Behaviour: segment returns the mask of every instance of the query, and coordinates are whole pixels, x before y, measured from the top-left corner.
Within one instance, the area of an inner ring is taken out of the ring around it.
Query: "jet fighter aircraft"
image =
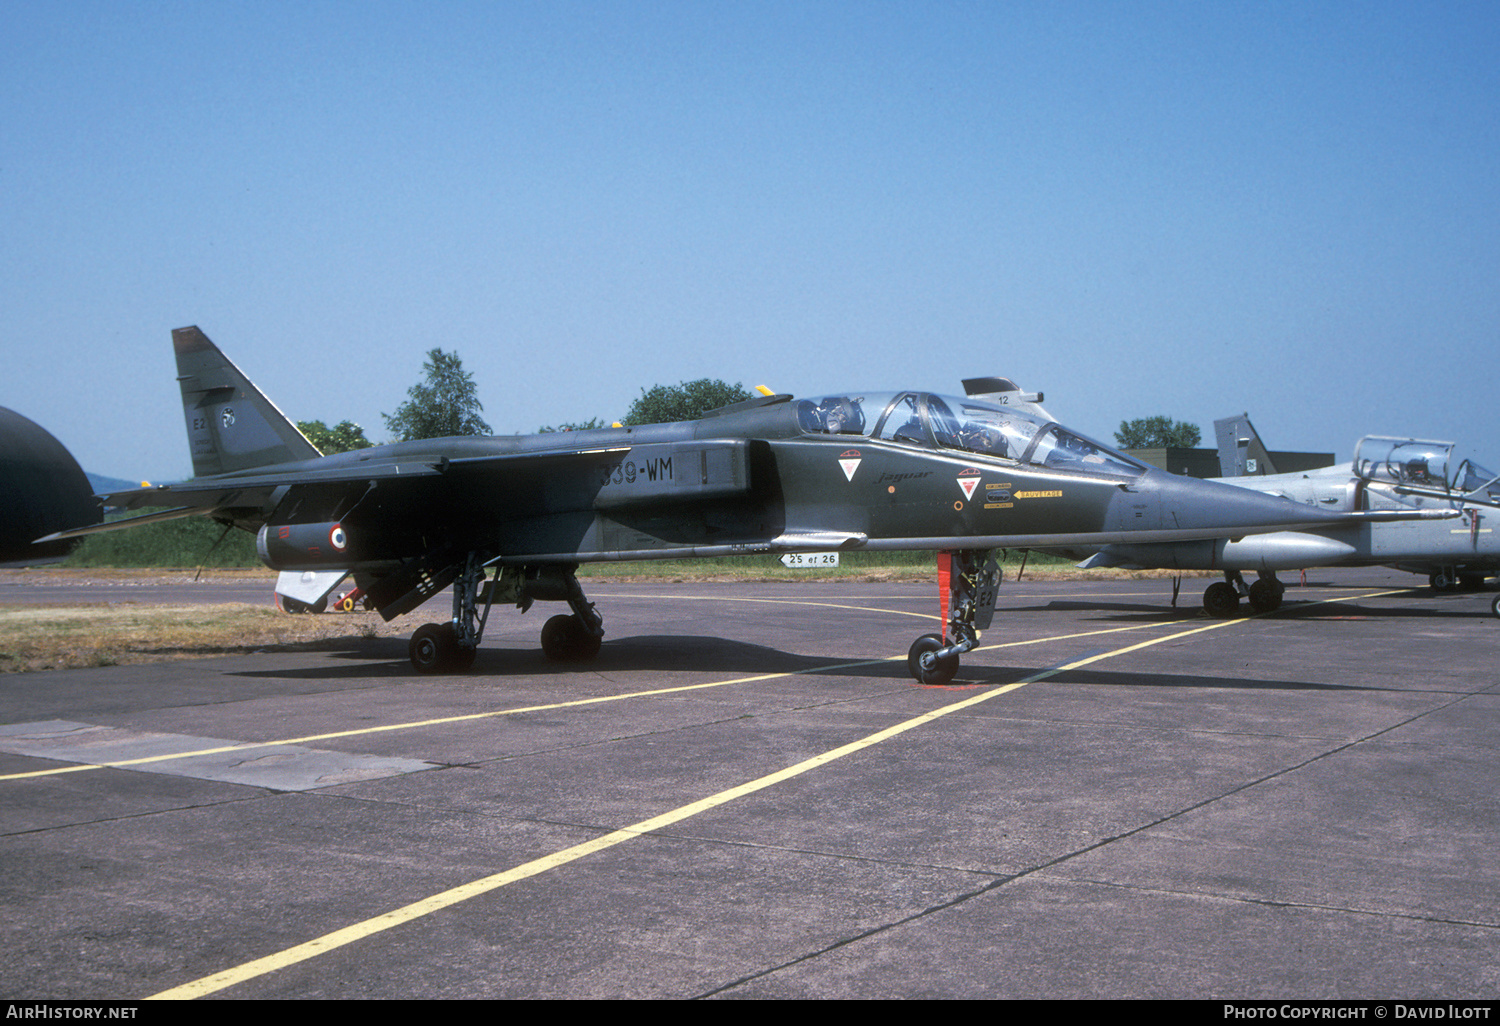
[[[109,494],[109,505],[163,510],[72,534],[196,514],[256,534],[259,556],[274,570],[310,575],[308,597],[351,572],[365,599],[390,621],[452,586],[452,618],[417,629],[408,648],[418,672],[452,672],[470,667],[494,602],[565,601],[572,608],[542,626],[541,645],[550,659],[588,659],[599,653],[604,621],[579,587],[577,565],[595,561],[839,550],[939,550],[942,632],[920,636],[909,650],[908,669],[925,683],[946,682],[992,620],[1000,574],[991,553],[998,548],[1200,542],[1206,544],[1265,532],[1431,515],[1414,509],[1332,512],[1239,488],[1166,474],[1063,427],[996,379],[975,379],[975,397],[948,397],[920,391],[848,392],[813,398],[763,396],[717,410],[696,421],[526,436],[413,440],[324,457],[196,326],[172,332],[195,477],[182,483]]]
[[[1223,571],[1225,580],[1209,586],[1203,599],[1205,610],[1216,616],[1232,616],[1244,596],[1256,612],[1278,609],[1284,589],[1276,572],[1319,566],[1383,566],[1426,575],[1435,591],[1481,586],[1486,576],[1500,572],[1500,540],[1494,532],[1495,509],[1500,508],[1500,476],[1467,459],[1453,464],[1454,443],[1369,435],[1358,441],[1351,463],[1302,472],[1240,475],[1220,479],[1227,483],[1329,511],[1410,510],[1446,511],[1454,519],[1334,524],[1240,538],[1181,543],[1108,545],[1088,556],[1080,566]],[[1221,465],[1241,469],[1247,461],[1230,447],[1261,453],[1261,463],[1267,452],[1245,416],[1218,421]],[[1259,578],[1247,587],[1242,574],[1254,570]]]

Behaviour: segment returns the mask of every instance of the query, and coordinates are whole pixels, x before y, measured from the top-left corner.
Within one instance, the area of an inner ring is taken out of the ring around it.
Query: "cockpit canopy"
[[[1449,469],[1455,445],[1449,442],[1397,438],[1367,435],[1357,446],[1354,461],[1355,473],[1368,482],[1395,486],[1398,491],[1409,489],[1420,494],[1449,493],[1455,499],[1465,498],[1488,504],[1500,504],[1500,479],[1494,472],[1466,458],[1453,471]]]
[[[1448,484],[1448,463],[1454,447],[1454,443],[1366,435],[1357,446],[1354,461],[1355,474],[1370,482],[1442,488]]]
[[[1455,475],[1456,487],[1464,493],[1465,498],[1494,505],[1500,505],[1500,475],[1467,459],[1461,463]]]
[[[855,435],[916,446],[964,451],[1037,466],[1137,478],[1147,469],[1144,464],[1053,422],[980,400],[915,392],[831,396],[796,401],[799,424],[809,434]]]

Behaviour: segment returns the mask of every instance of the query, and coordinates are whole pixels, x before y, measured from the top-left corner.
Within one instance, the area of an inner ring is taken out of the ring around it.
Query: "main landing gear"
[[[453,584],[453,619],[443,624],[430,623],[418,628],[409,641],[409,658],[416,672],[427,674],[462,672],[472,667],[492,602],[486,599],[482,614],[478,612],[479,587],[485,577],[485,568],[476,554],[471,553],[466,558],[464,567]]]
[[[962,550],[938,553],[939,584],[942,614],[945,621],[945,634],[924,634],[912,644],[908,657],[908,668],[914,678],[923,684],[943,684],[952,679],[958,668],[960,655],[977,646],[980,632],[991,625],[1002,573],[989,550]]]
[[[536,599],[567,601],[574,612],[551,617],[540,632],[543,651],[552,661],[586,661],[598,655],[603,634],[602,618],[586,599],[575,575],[576,566],[503,567],[493,581],[485,581],[486,570],[478,555],[471,552],[453,585],[453,619],[445,624],[426,623],[414,633],[409,643],[409,658],[416,672],[427,674],[463,672],[471,668],[494,600],[513,601],[524,613]]]
[[[1225,580],[1209,586],[1204,594],[1203,607],[1209,615],[1218,618],[1227,618],[1237,613],[1242,594],[1248,598],[1252,610],[1258,613],[1272,612],[1280,607],[1285,588],[1272,571],[1260,572],[1256,581],[1247,587],[1239,570],[1224,571]]]
[[[524,611],[534,598],[550,598],[568,601],[573,614],[559,614],[548,618],[541,631],[541,644],[547,659],[558,662],[581,662],[590,660],[599,654],[603,634],[602,621],[593,604],[587,601],[572,569],[544,568],[548,573],[539,571],[528,579],[521,571],[521,595],[517,602]]]
[[[1484,587],[1485,578],[1483,573],[1460,573],[1456,567],[1443,567],[1429,575],[1429,583],[1434,592],[1451,592],[1461,590],[1476,590]]]

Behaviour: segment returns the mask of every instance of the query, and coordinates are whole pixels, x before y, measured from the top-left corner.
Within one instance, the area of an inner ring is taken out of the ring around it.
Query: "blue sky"
[[[708,376],[808,395],[853,388],[958,390],[961,377],[1002,373],[1043,392],[1059,420],[1108,441],[1121,420],[1160,413],[1199,424],[1211,445],[1213,419],[1247,410],[1271,447],[1349,453],[1365,432],[1448,438],[1489,464],[1500,464],[1500,406],[1494,398],[1500,316],[1500,7],[1492,3],[744,3],[0,2],[0,402],[44,425],[93,472],[166,481],[191,472],[169,338],[172,327],[198,323],[293,419],[356,420],[376,441],[434,345],[460,353],[496,432],[622,415],[643,387]]]

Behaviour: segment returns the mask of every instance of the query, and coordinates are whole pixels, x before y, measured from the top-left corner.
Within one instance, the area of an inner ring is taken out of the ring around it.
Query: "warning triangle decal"
[[[974,494],[980,479],[980,471],[974,468],[968,468],[961,472],[956,479],[966,498],[972,500]]]

